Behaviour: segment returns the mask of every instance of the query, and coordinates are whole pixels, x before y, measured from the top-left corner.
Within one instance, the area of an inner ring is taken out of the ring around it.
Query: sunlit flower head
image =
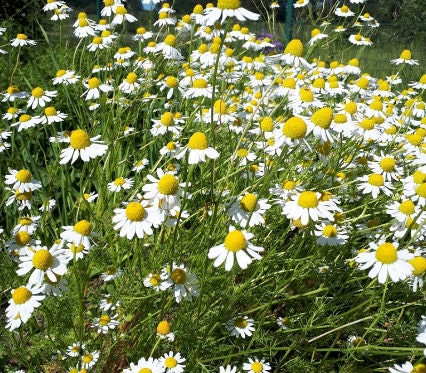
[[[229,320],[225,325],[227,330],[229,331],[231,336],[240,337],[244,338],[247,337],[251,337],[255,329],[255,324],[254,319],[250,318],[246,316],[239,315]]]
[[[242,7],[241,6],[241,0],[217,0],[217,7],[206,7],[204,10],[204,16],[203,20],[204,24],[209,25],[213,25],[218,21],[223,24],[227,18],[236,18],[240,22],[248,20],[255,21],[259,19],[260,15],[252,12]]]
[[[36,45],[36,41],[30,39],[29,40],[27,35],[22,33],[18,33],[16,37],[16,38],[11,40],[11,45],[14,47],[20,47],[30,45]]]
[[[10,185],[13,190],[19,190],[21,193],[26,192],[31,192],[39,189],[43,186],[40,181],[34,179],[30,171],[26,169],[16,170],[8,168],[9,174],[5,176],[5,181],[3,182],[7,185]]]

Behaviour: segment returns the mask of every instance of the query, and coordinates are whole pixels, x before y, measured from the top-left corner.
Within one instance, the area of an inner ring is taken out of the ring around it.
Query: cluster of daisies
[[[119,240],[153,242],[156,232],[177,231],[184,221],[192,219],[220,221],[225,230],[212,246],[200,248],[214,266],[229,272],[245,270],[255,261],[261,261],[267,249],[259,244],[269,231],[270,222],[281,219],[295,234],[312,243],[314,248],[344,246],[353,238],[370,244],[355,248],[347,261],[380,283],[405,281],[414,293],[423,289],[426,259],[422,242],[426,235],[426,106],[421,96],[426,88],[426,74],[406,87],[398,74],[379,79],[362,73],[357,58],[346,61],[305,60],[305,44],[297,38],[289,42],[282,53],[274,53],[275,43],[268,37],[258,37],[240,22],[260,19],[258,15],[242,7],[240,0],[218,0],[217,5],[196,5],[192,13],[179,18],[169,3],[163,3],[151,30],[141,25],[132,36],[135,48],[123,44],[118,31],[123,24],[137,22],[120,0],[104,0],[101,21],[95,22],[81,11],[72,26],[81,54],[88,54],[99,63],[87,72],[62,67],[51,79],[52,91],[38,86],[26,93],[11,83],[0,99],[5,108],[0,136],[0,151],[7,154],[13,133],[23,136],[41,128],[52,133],[47,142],[59,157],[55,161],[61,168],[104,165],[121,141],[141,135],[153,149],[146,154],[135,152],[132,168],[118,168],[116,178],[107,182],[106,190],[88,190],[82,197],[84,203],[96,204],[100,194],[115,202],[105,213],[104,231],[114,230]],[[6,312],[8,330],[14,330],[26,322],[47,296],[60,296],[68,290],[67,276],[77,261],[89,257],[95,239],[102,240],[102,233],[95,233],[91,221],[83,219],[70,226],[65,226],[51,247],[38,239],[41,219],[55,209],[55,198],[32,200],[45,186],[46,180],[35,180],[30,169],[10,169],[4,179],[5,189],[11,194],[4,205],[8,208],[16,207],[22,218],[10,231],[4,247],[17,266],[16,274],[25,278],[28,283],[13,290]],[[175,303],[198,297],[201,285],[196,275],[170,257],[173,264],[146,274],[142,284],[155,292],[168,292]],[[123,371],[182,373],[186,359],[171,350],[160,358],[142,358]],[[99,305],[100,315],[91,322],[93,333],[104,334],[117,329],[121,321],[120,305],[108,296]],[[78,93],[80,108],[92,121],[76,128],[71,113],[63,113],[52,105],[67,90]],[[95,367],[101,352],[75,342],[64,355],[77,359],[69,372]],[[225,324],[230,336],[250,338],[255,330],[255,320],[239,313]],[[54,22],[64,22],[72,11],[64,1],[48,0],[43,9]],[[334,11],[335,17],[357,17],[355,27],[377,27],[377,22],[368,14],[357,14],[345,4]],[[125,125],[112,128],[99,122],[103,112],[112,113],[111,123],[123,123],[113,116],[122,111],[135,112]],[[271,365],[264,359],[251,358],[241,366],[244,371],[258,373],[271,371]],[[212,186],[201,189],[193,170],[210,170]],[[36,42],[19,33],[11,42],[13,48],[33,47]],[[416,64],[409,50],[403,50],[400,57],[390,62],[403,66]],[[164,324],[156,330],[160,337],[173,342],[174,336],[169,325]],[[314,28],[309,46],[327,37],[325,23],[322,31]],[[110,282],[122,273],[121,269],[110,267],[101,277]],[[372,42],[359,33],[348,39],[356,45],[368,45]],[[199,206],[200,195],[212,197],[214,203]],[[275,321],[281,329],[288,329],[288,319],[280,317]],[[426,343],[423,323],[419,328],[418,342]],[[220,372],[235,373],[237,366],[220,367]],[[294,3],[295,8],[310,5],[308,0]],[[364,1],[349,0],[352,7]],[[137,113],[150,111],[142,120]],[[128,160],[119,159],[116,164],[127,164]]]

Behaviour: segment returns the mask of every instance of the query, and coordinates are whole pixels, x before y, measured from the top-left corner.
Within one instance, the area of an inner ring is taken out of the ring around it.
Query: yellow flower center
[[[139,370],[138,373],[152,373],[152,370],[149,368],[143,368]]]
[[[312,38],[322,33],[321,32],[319,29],[316,28],[311,31],[311,36]]]
[[[32,223],[32,219],[29,217],[23,217],[22,219],[21,217],[19,224],[22,226],[27,226],[31,224]]]
[[[167,35],[164,41],[164,42],[166,45],[174,47],[176,44],[176,37],[174,35],[168,34],[170,35]]]
[[[22,169],[18,171],[15,176],[16,180],[22,183],[27,183],[31,181],[31,175],[30,171],[29,171],[25,169]]]
[[[296,186],[296,182],[292,180],[285,180],[282,184],[282,188],[285,190],[294,190],[295,186]]]
[[[219,99],[215,101],[214,106],[214,112],[218,114],[226,114],[227,110],[227,106],[225,102],[223,100]]]
[[[16,235],[15,236],[15,242],[20,246],[26,246],[30,241],[31,237],[28,233],[27,231],[18,231]]]
[[[207,149],[208,145],[208,142],[207,138],[205,134],[201,132],[195,132],[189,139],[188,143],[188,147],[191,149],[196,150],[202,150]]]
[[[298,139],[302,138],[306,135],[307,127],[307,126],[303,119],[302,119],[298,117],[292,117],[287,120],[284,124],[282,128],[282,133],[287,137],[291,139]]]
[[[236,230],[229,232],[226,237],[224,243],[224,245],[227,250],[235,253],[241,250],[243,250],[247,248],[247,241],[244,235],[241,231],[237,230]]]
[[[160,275],[156,274],[153,274],[149,280],[150,284],[153,286],[157,286],[161,283],[161,279]]]
[[[409,50],[403,50],[400,55],[400,59],[406,60],[410,60],[412,57],[411,51]]]
[[[185,271],[183,269],[177,268],[173,270],[171,274],[171,280],[176,284],[182,285],[186,283],[187,276]]]
[[[413,267],[413,275],[418,276],[422,275],[426,270],[426,258],[425,258],[421,256],[417,256],[412,259],[408,260],[408,261]]]
[[[241,317],[237,317],[234,321],[234,326],[240,328],[240,329],[244,329],[247,326],[248,322],[245,318]]]
[[[16,190],[15,193],[16,199],[19,200],[23,201],[26,200],[30,200],[32,197],[32,193],[31,191],[27,192],[22,192],[22,193],[18,190]]]
[[[169,151],[171,151],[176,150],[177,146],[175,142],[168,142],[166,146]]]
[[[59,69],[56,73],[56,77],[60,77],[65,75],[66,74],[66,70],[62,69],[60,71]]]
[[[284,54],[290,54],[297,57],[301,57],[303,54],[304,46],[303,48],[303,43],[298,39],[292,39],[287,45],[284,51]]]
[[[201,4],[197,4],[193,9],[193,13],[196,14],[203,14],[203,10],[204,10],[202,5]]]
[[[248,154],[248,150],[243,148],[239,148],[241,149],[238,149],[237,154],[238,157],[243,158],[247,156]]]
[[[104,3],[106,7],[108,7],[114,5],[114,0],[104,0]]]
[[[426,198],[426,184],[425,182],[416,187],[415,191],[417,195],[423,198]]]
[[[349,10],[348,6],[344,5],[341,7],[341,12],[344,12],[345,13],[349,11]]]
[[[316,88],[324,88],[325,86],[325,80],[322,78],[316,78],[313,83],[312,86]]]
[[[168,76],[165,81],[166,85],[171,88],[177,88],[179,84],[179,83],[176,77],[172,76]]]
[[[126,207],[125,212],[126,216],[129,220],[134,222],[141,221],[144,219],[145,214],[145,210],[141,203],[137,202],[130,202]]]
[[[380,174],[370,174],[368,178],[368,183],[374,186],[383,186],[384,184],[384,179],[382,175]]]
[[[335,226],[331,225],[326,225],[323,229],[323,235],[326,237],[336,237],[337,235],[337,228]]]
[[[310,88],[306,87],[299,89],[299,95],[300,99],[304,102],[311,102],[314,100],[314,96],[313,93]]]
[[[99,324],[102,326],[106,326],[109,323],[111,319],[109,315],[105,314],[101,315],[101,316],[99,320]]]
[[[42,88],[38,87],[37,87],[32,90],[32,96],[36,98],[40,98],[43,97],[43,96],[45,92]]]
[[[405,137],[409,143],[415,146],[419,146],[422,142],[423,141],[423,137],[420,134],[414,133],[410,134],[406,134]]]
[[[93,358],[93,355],[89,353],[88,353],[84,355],[82,359],[83,363],[88,364],[91,362],[92,362]]]
[[[254,373],[259,373],[263,371],[263,365],[259,362],[257,361],[251,364],[251,369],[253,372]]]
[[[138,78],[137,74],[133,72],[132,72],[128,73],[128,74],[126,78],[126,81],[130,84],[132,84],[136,82]]]
[[[241,1],[239,0],[218,0],[217,4],[217,8],[224,10],[227,9],[236,9],[241,8]]]
[[[220,43],[218,43],[212,42],[211,47],[210,45],[209,51],[214,54],[217,54],[219,52],[220,48]]]
[[[395,164],[396,164],[394,159],[390,157],[385,157],[387,158],[383,158],[380,162],[380,166],[383,170],[384,171],[389,172],[395,169]]]
[[[166,195],[175,195],[178,190],[178,181],[175,176],[174,176],[170,174],[164,174],[160,179],[158,183],[158,190],[161,194]]]
[[[26,40],[28,39],[27,35],[20,33],[17,34],[17,39],[22,40]]]
[[[92,228],[92,226],[90,222],[86,220],[81,220],[75,224],[73,228],[75,232],[76,232],[81,235],[86,236],[90,235]]]
[[[315,125],[325,129],[329,128],[330,125],[333,118],[333,113],[332,109],[328,107],[325,107],[318,110],[311,116],[311,120]]]
[[[98,88],[101,84],[101,82],[97,77],[93,77],[88,80],[88,85],[89,89],[94,89]]]
[[[374,120],[369,118],[365,118],[360,122],[358,123],[359,127],[367,131],[373,129],[375,125]]]
[[[114,181],[114,185],[119,186],[123,185],[124,183],[125,185],[126,180],[124,178],[120,177],[118,179],[117,177]]]
[[[361,77],[356,83],[357,86],[362,89],[367,89],[367,88],[369,84],[369,80],[365,77]]]
[[[165,359],[164,363],[165,367],[171,369],[176,367],[177,365],[177,360],[173,357],[169,357]]]
[[[306,208],[308,209],[317,207],[319,202],[316,193],[312,191],[305,191],[300,194],[300,195],[298,199],[298,205],[302,207],[302,208]]]
[[[195,88],[206,88],[207,86],[207,81],[204,79],[195,79],[193,82],[192,86]]]
[[[250,194],[247,194],[241,199],[240,204],[240,208],[247,212],[254,212],[257,206],[257,196],[252,193],[248,193]]]
[[[53,107],[46,107],[44,111],[46,116],[55,116],[57,114],[57,110]]]
[[[91,143],[89,135],[83,130],[82,129],[73,130],[70,136],[70,144],[73,149],[78,149],[76,150],[83,149],[89,147]]]
[[[95,36],[92,41],[93,44],[97,44],[98,45],[102,44],[103,40],[102,41],[102,37],[98,36]]]
[[[167,126],[173,126],[174,124],[174,118],[172,113],[170,112],[166,112],[162,114],[160,120],[162,125]]]
[[[169,322],[165,320],[162,320],[157,326],[157,333],[161,334],[162,335],[167,335],[171,330],[171,326]]]
[[[34,253],[34,255],[32,259],[32,263],[35,269],[46,270],[52,266],[53,262],[53,257],[51,253],[46,249],[40,249]]]
[[[24,286],[18,287],[20,288],[15,289],[12,295],[12,298],[15,304],[23,304],[27,302],[32,296],[32,292],[25,287]]]
[[[415,206],[413,202],[410,200],[405,200],[399,205],[398,210],[404,214],[407,215],[411,215],[413,214],[415,210]]]
[[[85,248],[83,244],[77,245],[76,246],[73,242],[70,247],[70,249],[71,253],[76,254],[82,252],[84,249]]]
[[[31,116],[27,114],[24,114],[19,117],[19,122],[24,123],[30,120],[31,120]]]
[[[78,21],[78,26],[81,28],[88,27],[89,25],[89,23],[87,19],[85,18],[80,18]]]
[[[375,255],[376,259],[384,264],[389,264],[394,263],[397,259],[397,251],[396,247],[392,244],[388,242],[386,242],[378,246]]]
[[[124,6],[120,5],[119,4],[116,8],[116,14],[119,15],[123,15],[127,14],[127,10]]]

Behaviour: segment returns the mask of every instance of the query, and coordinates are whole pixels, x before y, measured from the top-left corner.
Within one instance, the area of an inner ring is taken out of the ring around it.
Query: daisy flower
[[[354,335],[350,335],[348,338],[348,342],[351,347],[360,347],[368,345],[364,338]]]
[[[37,229],[39,227],[39,223],[41,216],[22,216],[19,222],[12,230],[12,234],[16,234],[19,231],[25,231],[29,233],[30,235],[34,233]]]
[[[179,352],[177,353],[173,353],[175,352],[171,351],[167,353],[166,353],[161,357],[158,360],[161,366],[165,369],[164,373],[182,373],[184,372],[185,364],[181,364],[187,360],[185,358],[181,356]]]
[[[85,220],[80,220],[73,226],[63,226],[64,231],[59,235],[62,239],[68,242],[73,243],[78,246],[79,245],[83,245],[85,248],[90,249],[92,245],[92,238],[98,234],[92,231],[92,225],[89,221]]]
[[[5,181],[3,182],[7,185],[10,185],[12,189],[21,193],[34,191],[40,189],[42,186],[41,182],[33,178],[30,171],[26,169],[16,170],[8,168],[9,174],[5,176]]]
[[[426,270],[426,258],[423,256],[419,255],[415,255],[413,259],[409,259],[408,262],[412,265],[413,269],[412,273],[409,278],[409,282],[411,285],[413,292],[416,292],[417,290],[421,290],[423,289],[424,281],[424,277]]]
[[[115,329],[120,323],[116,319],[118,315],[116,314],[112,316],[109,315],[105,313],[99,317],[95,318],[92,325],[92,328],[96,329],[96,333],[102,334],[106,334],[111,330]]]
[[[100,352],[95,350],[96,351],[90,352],[85,352],[81,357],[81,363],[83,368],[86,369],[92,368],[97,362],[99,358]]]
[[[397,162],[394,156],[381,153],[381,156],[373,155],[373,161],[369,161],[368,164],[369,167],[372,171],[374,173],[383,175],[385,181],[398,180],[402,177],[403,173],[402,167],[397,165]]]
[[[49,102],[50,102],[52,97],[56,97],[57,93],[57,91],[46,91],[40,87],[37,87],[32,90],[31,95],[28,101],[27,106],[28,107],[32,107],[30,108],[34,109],[38,107],[44,107],[48,101]]]
[[[135,181],[131,178],[127,178],[119,177],[120,178],[116,178],[113,182],[108,183],[108,190],[111,192],[119,192],[122,190],[127,190],[131,189]]]
[[[142,41],[147,40],[153,37],[153,33],[154,32],[148,31],[143,27],[138,27],[136,30],[136,34],[132,36],[132,40],[137,41]]]
[[[30,278],[28,280],[28,284],[41,285],[46,275],[52,282],[58,282],[57,275],[61,276],[67,273],[67,259],[64,255],[60,245],[55,244],[49,249],[45,246],[40,246],[38,245],[27,250],[25,255],[20,256],[19,270],[18,268],[17,273],[20,277],[30,272],[31,272]]]
[[[180,52],[175,48],[176,46],[176,36],[170,34],[165,37],[165,38],[163,42],[159,43],[155,46],[155,52],[161,52],[163,56],[165,59],[178,60],[182,60],[183,58]]]
[[[229,320],[226,324],[226,328],[230,333],[231,336],[246,338],[244,337],[251,337],[255,329],[254,324],[255,324],[253,319],[246,316],[237,316]]]
[[[218,21],[223,24],[227,18],[235,18],[241,22],[248,20],[257,21],[260,17],[260,15],[252,12],[242,7],[241,6],[241,0],[217,0],[217,7],[207,7],[204,10],[203,24],[208,25],[214,25]]]
[[[68,242],[65,246],[67,247],[63,249],[64,254],[66,257],[68,262],[73,260],[77,261],[83,258],[89,253],[90,249],[90,247],[86,247],[82,244],[77,244]]]
[[[44,116],[40,117],[40,123],[43,124],[47,124],[49,125],[53,123],[59,123],[63,121],[67,118],[67,114],[61,112],[56,110],[54,107],[50,106],[44,109]]]
[[[276,322],[279,328],[283,330],[288,330],[290,327],[291,326],[291,322],[289,318],[285,317],[278,317],[276,320]]]
[[[125,5],[117,4],[116,8],[115,9],[115,15],[112,21],[111,22],[111,26],[114,26],[119,25],[126,21],[130,23],[137,21],[137,18],[130,14],[128,14],[127,9],[123,6]]]
[[[77,21],[72,25],[75,27],[74,31],[74,35],[80,39],[84,38],[88,36],[95,36],[95,32],[96,32],[94,27],[96,23],[86,18],[82,17],[77,19]]]
[[[174,333],[171,330],[171,324],[166,320],[162,320],[162,321],[158,323],[156,330],[157,332],[157,336],[162,339],[166,339],[170,342],[174,342],[175,337]]]
[[[80,355],[81,351],[85,349],[85,344],[81,344],[80,342],[76,342],[71,345],[67,347],[66,355],[72,357],[76,357]]]
[[[207,137],[204,133],[200,132],[196,132],[189,138],[187,146],[184,147],[181,152],[176,155],[176,159],[182,158],[187,152],[189,153],[188,160],[188,164],[197,164],[201,162],[206,162],[206,157],[212,159],[217,159],[220,154],[213,148],[208,146],[208,141]]]
[[[8,302],[9,304],[6,310],[7,323],[6,328],[11,331],[19,327],[21,323],[25,323],[28,321],[35,309],[41,305],[40,301],[44,299],[46,295],[42,294],[43,286],[39,284],[33,285],[28,284],[24,286],[19,287],[12,290],[12,297]]]
[[[355,258],[355,262],[359,264],[359,269],[364,270],[372,267],[368,274],[370,278],[378,277],[378,282],[383,284],[387,281],[388,277],[394,282],[403,281],[412,274],[413,266],[407,261],[414,258],[414,255],[410,253],[407,249],[397,250],[398,246],[397,242],[392,243],[383,241],[376,243],[372,242],[369,244],[370,250],[363,252],[359,252]]]
[[[390,373],[410,373],[421,372],[425,370],[426,370],[426,365],[422,363],[413,366],[411,362],[408,361],[401,365],[395,364],[394,365],[394,366],[388,368]]]
[[[359,177],[356,179],[359,183],[357,187],[363,194],[371,194],[372,198],[376,199],[380,193],[384,193],[385,195],[389,196],[393,195],[393,188],[392,183],[385,180],[382,174],[372,173],[372,174]]]
[[[164,135],[167,133],[172,133],[175,137],[179,136],[182,130],[181,126],[177,125],[173,114],[168,111],[163,113],[159,119],[152,119],[153,125],[150,131],[153,136]]]
[[[20,47],[30,45],[36,45],[36,43],[34,40],[28,39],[28,36],[22,33],[18,33],[16,37],[16,38],[11,40],[11,46],[16,47]]]
[[[348,6],[344,5],[340,7],[338,7],[336,8],[334,13],[338,16],[343,17],[350,17],[355,15],[355,13],[350,10]]]
[[[298,0],[293,4],[294,8],[301,8],[307,6],[309,4],[309,0]]]
[[[292,66],[297,67],[301,66],[307,69],[312,69],[312,65],[310,64],[302,57],[304,52],[304,48],[303,44],[300,39],[292,39],[286,46],[284,50],[282,55],[280,56],[280,60],[286,64]]]
[[[76,75],[74,70],[67,70],[61,69],[56,72],[55,78],[52,79],[52,83],[53,85],[62,84],[67,85],[76,83],[80,78],[80,76]]]
[[[411,87],[415,89],[423,90],[426,89],[426,74],[423,74],[421,78],[416,82],[412,82],[408,84]]]
[[[333,200],[323,200],[320,193],[312,191],[304,191],[292,195],[290,201],[277,201],[282,207],[282,213],[287,216],[287,218],[300,221],[302,225],[307,225],[311,219],[314,223],[315,222],[322,218],[330,221],[334,221],[334,212],[341,212],[341,210]]]
[[[130,367],[126,369],[123,370],[123,373],[138,373],[142,372],[159,373],[164,373],[165,367],[158,360],[151,357],[147,359],[143,358],[140,358],[136,364],[132,363],[130,363]]]
[[[243,227],[247,226],[252,227],[256,225],[263,225],[265,222],[264,215],[267,210],[272,206],[267,203],[267,199],[263,198],[258,198],[257,194],[248,193],[243,196],[238,197],[238,198],[235,202],[231,204],[227,213],[233,221]]]
[[[257,253],[264,251],[263,247],[253,245],[250,241],[255,235],[244,230],[238,230],[231,226],[230,225],[229,231],[222,244],[210,248],[208,255],[209,259],[215,259],[214,266],[217,267],[224,263],[225,263],[225,270],[230,271],[234,264],[234,259],[236,258],[238,264],[241,269],[246,269],[253,259],[261,260],[261,256]]]
[[[101,279],[106,282],[109,282],[114,280],[122,275],[124,271],[118,267],[111,265],[106,269],[106,271],[101,274]]]
[[[192,86],[187,89],[183,95],[186,98],[198,98],[200,97],[211,98],[212,96],[213,87],[210,85],[208,83],[205,79],[201,78],[197,79],[192,80]]]
[[[135,162],[133,167],[132,170],[133,171],[137,173],[138,173],[144,169],[149,163],[149,160],[147,159],[142,159]]]
[[[348,241],[349,236],[346,229],[338,226],[329,222],[323,222],[315,225],[315,235],[317,238],[316,242],[321,246],[328,245],[330,246],[343,245]]]
[[[249,358],[249,362],[243,364],[243,370],[246,371],[250,373],[266,373],[270,371],[271,369],[271,365],[270,367],[269,363],[265,362],[265,359],[263,357],[260,361],[258,358],[251,359],[253,358]]]
[[[113,90],[112,86],[101,82],[99,78],[95,77],[92,77],[85,82],[84,85],[87,89],[81,96],[81,97],[85,96],[85,100],[94,100],[99,98],[100,96],[100,91],[105,93],[109,92]]]
[[[136,235],[138,238],[142,238],[146,235],[152,235],[153,233],[152,227],[158,227],[162,220],[157,208],[150,206],[147,201],[132,201],[124,204],[125,208],[120,208],[114,209],[114,216],[111,221],[115,224],[113,228],[120,231],[119,233],[120,237],[125,237],[130,240]]]
[[[169,288],[171,292],[173,292],[176,302],[179,303],[184,299],[187,299],[188,301],[192,301],[192,297],[195,297],[199,295],[199,283],[194,273],[188,272],[184,265],[176,265],[174,262],[171,269],[167,268],[163,269],[163,273],[168,274],[168,278]]]
[[[97,157],[104,155],[108,149],[108,145],[105,145],[104,142],[99,140],[100,135],[90,138],[87,132],[81,129],[77,129],[72,131],[70,136],[65,140],[70,144],[68,148],[62,150],[60,156],[61,159],[59,163],[61,164],[65,164],[69,162],[72,164],[80,157],[83,162],[87,162]]]
[[[412,59],[412,54],[410,50],[403,50],[401,53],[399,58],[398,59],[394,59],[390,61],[392,64],[396,64],[397,65],[402,64],[417,65],[419,64],[418,60],[416,60]]]
[[[169,274],[163,271],[160,274],[152,272],[150,273],[144,278],[143,283],[145,287],[154,289],[157,292],[161,290],[161,291],[166,290],[172,285],[170,281],[168,281],[169,279]]]
[[[11,124],[11,127],[15,127],[18,126],[18,132],[19,132],[25,129],[31,128],[36,126],[42,122],[42,118],[39,116],[32,116],[28,114],[23,114],[21,115],[20,115],[17,122]]]

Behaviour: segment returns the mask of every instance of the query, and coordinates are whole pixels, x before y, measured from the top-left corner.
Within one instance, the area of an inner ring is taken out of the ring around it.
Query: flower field
[[[0,200],[0,293],[0,365],[5,373],[99,372],[147,373],[218,372],[222,373],[315,372],[425,372],[426,322],[424,282],[426,267],[426,74],[415,76],[409,70],[420,65],[415,53],[402,44],[393,46],[395,57],[388,61],[392,74],[377,77],[363,70],[362,50],[372,45],[381,25],[364,10],[364,0],[348,0],[346,5],[337,4],[310,29],[310,38],[285,41],[274,37],[279,3],[262,4],[262,15],[245,8],[239,0],[218,0],[217,4],[196,5],[191,14],[179,14],[177,5],[162,2],[150,13],[152,23],[141,23],[121,0],[104,0],[98,21],[61,1],[47,0],[41,11],[37,40],[9,25],[0,28],[1,91],[0,96]],[[345,46],[344,60],[325,61],[318,53],[334,43]],[[294,12],[309,11],[311,4],[308,0],[294,1]],[[265,22],[270,32],[253,33],[256,22]]]

